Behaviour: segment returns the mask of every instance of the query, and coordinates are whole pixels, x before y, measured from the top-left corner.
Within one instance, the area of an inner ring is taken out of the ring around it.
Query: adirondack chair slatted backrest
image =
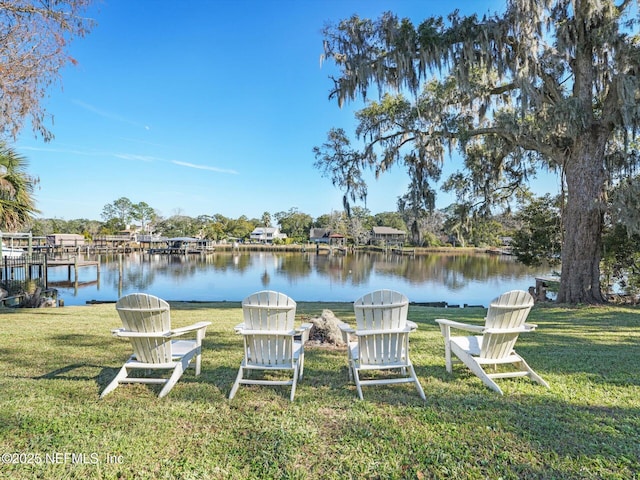
[[[131,294],[120,298],[115,305],[124,327],[128,331],[154,333],[167,332],[171,330],[170,308],[167,302],[157,297],[144,294]],[[172,362],[172,356],[171,339],[167,337],[144,337],[140,338],[130,337],[137,361],[156,364]]]
[[[534,303],[533,299],[529,293],[519,290],[514,290],[503,294],[491,302],[487,314],[485,324],[485,328],[490,329],[512,329],[522,327],[525,322]],[[518,332],[511,333],[484,333],[480,355],[481,358],[496,359],[504,358],[510,355],[519,336]]]
[[[296,307],[296,302],[284,294],[273,291],[262,291],[251,295],[242,302],[244,325],[244,329],[253,333],[244,335],[245,351],[248,363],[262,365],[291,365],[293,361],[293,335]],[[262,329],[266,333],[259,333]]]
[[[398,292],[387,290],[379,290],[365,295],[354,302],[354,310],[356,318],[356,330],[359,340],[359,360],[361,365],[384,365],[407,362],[408,336],[408,331],[401,331],[407,327],[408,301],[406,296]],[[378,333],[366,334],[368,330]]]

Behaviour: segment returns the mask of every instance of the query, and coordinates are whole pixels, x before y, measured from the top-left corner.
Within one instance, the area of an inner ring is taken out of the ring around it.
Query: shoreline
[[[409,306],[458,309],[461,308],[487,308],[483,305],[463,304],[450,304],[444,301],[438,302],[413,302],[409,301]],[[165,300],[170,304],[188,304],[203,305],[226,306],[230,304],[241,304],[243,300]],[[342,301],[311,301],[301,300],[296,302],[297,304],[332,305],[352,305],[354,302]],[[118,300],[89,300],[81,305],[73,305],[58,307],[61,308],[69,308],[73,307],[109,304],[115,304]]]
[[[329,251],[333,248],[338,249],[345,250],[349,253],[377,253],[396,252],[401,253],[410,252],[417,255],[425,255],[435,253],[443,254],[454,253],[486,253],[492,248],[478,247],[456,247],[450,246],[428,247],[390,247],[368,246],[349,247],[337,246],[331,246],[324,244],[307,243],[307,244],[272,245],[270,244],[239,244],[235,246],[232,244],[215,244],[215,250],[225,251],[289,251],[294,252]]]

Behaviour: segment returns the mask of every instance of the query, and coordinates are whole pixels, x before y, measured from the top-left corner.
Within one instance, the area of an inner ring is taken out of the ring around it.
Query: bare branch
[[[45,123],[48,115],[41,104],[48,88],[60,80],[60,70],[66,63],[76,63],[66,52],[70,40],[85,35],[94,22],[80,15],[88,6],[91,0],[61,0],[54,2],[44,2],[36,0],[17,0],[7,1],[1,0],[0,5],[0,94],[0,136],[17,136],[27,118],[31,121],[34,132],[47,140],[51,139],[52,135]]]

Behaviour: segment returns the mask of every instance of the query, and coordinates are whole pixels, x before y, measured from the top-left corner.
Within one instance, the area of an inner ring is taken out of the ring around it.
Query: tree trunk
[[[565,167],[567,190],[567,200],[563,216],[564,234],[562,253],[562,269],[560,287],[557,300],[561,303],[583,303],[592,304],[605,302],[600,286],[600,263],[602,256],[602,235],[605,206],[605,173],[603,163],[606,132],[593,130],[590,134],[577,138],[574,147]]]

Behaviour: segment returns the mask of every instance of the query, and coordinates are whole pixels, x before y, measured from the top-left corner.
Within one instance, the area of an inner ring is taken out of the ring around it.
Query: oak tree
[[[563,211],[562,277],[557,301],[573,303],[597,303],[605,301],[600,287],[600,266],[607,185],[621,169],[631,169],[638,154],[628,140],[635,133],[640,117],[639,87],[640,51],[634,0],[507,0],[504,12],[483,16],[461,16],[457,11],[445,18],[431,16],[418,25],[389,13],[374,21],[354,16],[324,30],[324,58],[332,60],[339,69],[330,97],[342,104],[377,89],[381,96],[358,113],[358,136],[366,141],[362,158],[352,153],[353,162],[340,168],[351,175],[370,165],[379,175],[396,163],[405,165],[422,180],[417,185],[430,196],[425,181],[438,179],[446,153],[457,147],[462,155],[476,155],[475,162],[486,162],[492,169],[482,175],[502,175],[507,165],[515,182],[525,182],[533,167],[559,170],[564,178],[566,198]],[[325,171],[331,171],[331,155],[324,155]],[[334,184],[349,184],[344,178],[334,178]]]

